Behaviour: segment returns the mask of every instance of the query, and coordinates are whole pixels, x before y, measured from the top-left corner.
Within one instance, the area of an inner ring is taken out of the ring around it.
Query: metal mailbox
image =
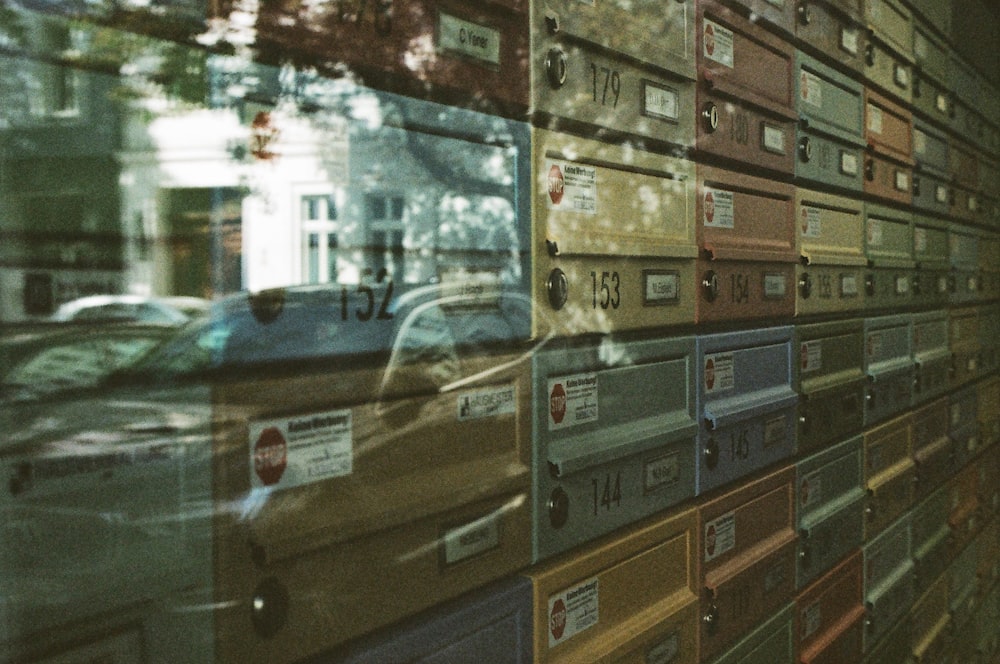
[[[865,206],[865,250],[869,265],[865,283],[865,302],[867,310],[898,310],[912,306],[913,293],[911,281],[916,263],[913,256],[914,246],[913,214],[909,210],[892,208],[868,202]]]
[[[801,589],[834,566],[862,544],[865,498],[862,458],[862,438],[858,435],[800,461],[796,465],[796,522],[799,535],[796,588]]]
[[[794,50],[790,44],[746,17],[715,0],[701,0],[697,3],[696,58],[698,73],[698,87],[696,99],[696,151],[711,158],[737,162],[790,176],[794,173],[795,131],[794,124],[796,120],[792,76],[794,65]]]
[[[948,434],[955,450],[956,467],[962,467],[981,451],[982,447],[979,431],[977,415],[978,393],[976,384],[969,384],[949,393],[949,409]]]
[[[865,77],[868,82],[907,104],[912,102],[913,48],[913,17],[909,8],[900,0],[870,0],[864,3],[865,19],[871,34],[865,54]]]
[[[984,511],[985,518],[989,519],[1000,512],[1000,446],[993,444],[985,450],[982,456],[977,459],[976,464],[979,469],[979,477],[977,481],[978,493],[978,500]]]
[[[870,384],[864,406],[864,425],[869,427],[910,407],[913,393],[914,367],[912,348],[912,330],[911,319],[905,315],[865,318],[865,370]]]
[[[979,308],[974,306],[955,308],[949,310],[949,345],[952,355],[952,370],[950,378],[950,388],[956,389],[981,376],[979,368],[979,358],[981,350],[981,339],[979,331]]]
[[[956,456],[953,441],[949,434],[949,400],[945,395],[913,410],[914,439],[913,444],[913,455],[916,466],[916,476],[915,499],[920,500],[948,480],[956,468]]]
[[[866,654],[863,660],[863,664],[910,664],[910,659],[912,655],[910,644],[911,624],[907,617],[903,616],[897,620],[892,626],[873,643],[869,641],[866,645]]]
[[[864,474],[868,497],[865,513],[864,539],[868,543],[899,517],[910,510],[913,504],[916,472],[912,449],[912,414],[908,413],[866,431],[864,435],[865,461]]]
[[[795,68],[795,90],[796,106],[799,116],[796,137],[795,175],[797,179],[857,192],[863,190],[863,173],[865,140],[864,133],[864,89],[860,83],[800,51],[796,51]]]
[[[865,572],[864,581],[864,593],[867,616],[864,649],[868,653],[882,637],[887,635],[894,624],[907,613],[914,600],[913,563],[911,556],[911,519],[909,514],[905,514],[877,537],[863,547]]]
[[[794,204],[795,198],[793,185],[699,164],[696,203],[696,236],[700,252],[696,268],[698,287],[695,320],[700,323],[759,318],[776,319],[793,317],[795,304],[794,282],[795,264],[799,259],[795,238]]]
[[[915,18],[913,33],[913,50],[915,61],[912,88],[912,101],[915,111],[940,126],[947,127],[950,120],[949,115],[951,103],[949,81],[949,44],[935,32],[934,24],[930,24],[919,18]]]
[[[982,448],[987,448],[1000,442],[1000,376],[991,376],[980,381],[976,384],[978,398],[976,411]]]
[[[863,12],[860,0],[813,0],[806,2],[799,2],[797,8],[797,20],[795,26],[795,36],[801,48],[809,51],[812,55],[834,61],[842,68],[850,72],[854,78],[860,78],[864,70],[864,62],[866,35],[862,20]]]
[[[532,109],[537,126],[579,125],[612,134],[637,136],[649,141],[688,147],[694,144],[695,98],[694,0],[665,3],[647,0],[625,4],[614,2],[579,2],[575,0],[532,0],[531,31]]]
[[[751,630],[723,654],[712,660],[712,664],[793,664],[795,657],[794,603],[789,603],[786,607],[777,612],[771,617]]]
[[[951,120],[950,127],[952,131],[974,145],[980,145],[983,138],[982,131],[983,121],[979,112],[980,82],[976,74],[976,70],[956,50],[950,50],[948,80],[951,86],[953,103],[951,109]]]
[[[912,135],[913,118],[911,110],[866,87],[865,124],[865,135],[869,150],[864,166],[864,192],[870,196],[904,205],[910,205],[912,201],[913,156]]]
[[[945,575],[948,580],[948,596],[952,620],[959,630],[970,624],[978,607],[979,598],[977,591],[978,580],[977,569],[977,557],[978,549],[974,538],[954,558]]]
[[[949,524],[950,506],[950,489],[946,486],[941,486],[915,505],[912,511],[912,555],[914,562],[914,574],[916,594],[921,596],[938,579],[942,577],[951,561],[954,553],[951,544],[951,528]]]
[[[977,643],[977,654],[987,662],[1000,652],[1000,636],[995,629],[997,617],[1000,616],[1000,583],[987,590],[983,608],[979,613],[977,617],[979,636]]]
[[[488,3],[469,3],[458,0],[393,0],[317,3],[304,0],[281,0],[264,3],[256,13],[256,46],[265,53],[288,54],[316,63],[339,63],[363,80],[378,81],[379,87],[418,97],[430,97],[444,103],[490,109],[508,117],[521,117],[528,106],[528,0],[500,0]],[[236,0],[221,0],[221,16],[242,10]]]
[[[723,0],[723,2],[735,7],[740,13],[750,16],[753,21],[763,25],[787,39],[793,36],[796,19],[799,12],[795,2],[787,0]]]
[[[700,661],[707,662],[737,641],[740,637],[793,599],[795,580],[796,534],[794,530],[794,467],[787,466],[751,481],[702,503],[699,508],[699,547],[702,571],[701,620],[699,624]]]
[[[533,133],[534,169],[533,215],[534,219],[533,296],[550,315],[536,322],[535,334],[540,337],[549,332],[564,335],[657,327],[694,322],[695,309],[695,245],[694,207],[695,183],[693,163],[628,147],[537,129]]]
[[[695,417],[695,342],[693,336],[644,341],[568,342],[534,355],[534,559],[541,560],[692,497],[695,492],[695,445],[698,427]]]
[[[949,304],[954,305],[968,304],[979,300],[982,288],[982,281],[979,266],[979,249],[980,231],[974,227],[957,222],[952,222],[949,226],[949,259],[951,267],[951,274]]]
[[[664,661],[692,664],[697,661],[698,596],[696,587],[699,565],[696,547],[698,523],[696,510],[690,509],[657,517],[579,551],[527,571],[533,583],[534,617],[534,660],[537,664],[591,661],[621,662]]]
[[[978,190],[979,186],[979,160],[978,156],[972,147],[963,141],[953,137],[950,141],[949,151],[950,173],[955,184],[952,190],[953,200],[951,215],[972,223],[984,221],[985,210],[983,200]]]
[[[796,411],[799,397],[793,389],[792,328],[788,326],[697,336],[697,412],[700,425],[696,453],[697,477],[695,494],[701,495],[793,455],[796,447]]]
[[[943,575],[930,585],[909,610],[909,619],[912,623],[911,644],[914,664],[922,664],[943,661],[948,644],[949,630],[952,629],[951,616],[949,610],[947,577]]]
[[[379,664],[391,661],[402,661],[426,664],[461,664],[472,661],[489,662],[493,664],[528,664],[532,663],[533,621],[532,587],[528,578],[515,576],[480,589],[456,602],[449,602],[436,607],[412,620],[353,643],[346,649],[308,661],[313,664],[334,661],[344,664]]]
[[[979,335],[980,339],[979,369],[980,375],[985,376],[992,374],[1000,365],[1000,346],[997,342],[1000,337],[1000,308],[995,304],[985,304],[978,308]]]
[[[925,309],[946,307],[950,296],[949,289],[950,275],[948,222],[942,218],[915,213],[914,218],[913,237],[914,249],[913,253],[917,268],[911,288],[914,307]]]
[[[912,405],[915,406],[946,393],[949,388],[949,375],[951,364],[951,353],[949,345],[949,326],[947,312],[943,310],[933,310],[914,314],[912,318],[913,334],[913,355],[915,376]]]
[[[980,495],[978,484],[979,476],[978,469],[974,463],[965,466],[958,470],[947,485],[950,501],[949,523],[952,533],[951,544],[953,557],[970,543],[982,526]]]
[[[1000,234],[993,230],[980,229],[977,254],[978,258],[981,282],[980,294],[978,300],[984,302],[992,302],[997,300],[1000,295]]]
[[[935,27],[945,39],[951,39],[952,21],[952,0],[910,0],[910,5],[914,13],[915,18],[921,18],[928,24]]]
[[[859,201],[841,196],[798,188],[796,194],[798,252],[801,264],[796,267],[796,316],[839,314],[863,310],[865,301],[864,284],[867,262],[865,252],[863,204]]]
[[[953,194],[950,171],[949,141],[938,129],[927,123],[915,118],[913,129],[913,153],[915,161],[912,190],[914,207],[931,214],[947,215],[952,211]]]
[[[810,664],[859,661],[862,655],[865,609],[863,603],[863,558],[861,550],[856,551],[803,590],[796,598],[799,663]]]
[[[994,519],[989,521],[973,542],[975,548],[976,570],[977,583],[979,599],[983,602],[983,609],[987,608],[985,601],[989,593],[989,589],[993,587],[1000,578],[1000,526],[1000,522]]]
[[[795,347],[798,351],[796,364],[795,385],[800,399],[798,411],[797,453],[803,455],[840,441],[861,430],[863,423],[863,406],[867,389],[867,378],[864,371],[864,347],[863,324],[862,319],[846,319],[837,321],[796,325],[795,330]]]

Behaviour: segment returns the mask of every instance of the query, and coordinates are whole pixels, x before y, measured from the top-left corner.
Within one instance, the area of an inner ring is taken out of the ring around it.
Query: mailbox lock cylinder
[[[547,506],[549,514],[550,522],[553,528],[557,529],[561,528],[567,523],[569,514],[569,497],[561,487],[556,487],[551,494]]]
[[[709,470],[713,470],[717,467],[720,456],[720,453],[718,445],[712,436],[707,443],[704,449],[705,462]]]
[[[565,53],[560,48],[553,48],[548,51],[545,62],[545,66],[548,79],[551,86],[556,89],[560,88],[566,83],[567,77],[567,61]]]
[[[799,281],[800,293],[803,299],[807,299],[811,296],[812,290],[812,279],[810,273],[803,273],[801,276]]]
[[[801,139],[799,143],[799,153],[800,159],[803,163],[807,163],[810,161],[812,154],[812,144],[810,138],[807,136]]]
[[[720,120],[718,107],[714,102],[709,102],[704,105],[701,114],[702,120],[705,131],[709,133],[713,133],[718,129]]]
[[[714,302],[718,296],[720,288],[718,274],[711,270],[706,272],[702,280],[702,285],[705,297],[710,302]]]
[[[798,3],[797,10],[798,19],[803,26],[809,26],[812,20],[811,10],[807,2],[803,2]]]
[[[560,310],[566,303],[568,296],[568,280],[566,275],[560,268],[555,268],[551,271],[546,283],[546,289],[549,302],[554,310]]]
[[[285,626],[288,617],[289,597],[287,590],[276,578],[271,577],[262,581],[255,590],[251,602],[251,620],[254,630],[260,637],[265,639],[273,637]]]
[[[718,606],[714,603],[712,603],[707,614],[702,617],[703,621],[707,627],[709,635],[713,635],[716,634],[718,630],[718,625],[720,616]]]

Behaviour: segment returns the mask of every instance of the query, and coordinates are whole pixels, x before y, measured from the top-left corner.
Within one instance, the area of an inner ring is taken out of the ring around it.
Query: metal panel
[[[911,653],[910,642],[910,622],[905,616],[899,619],[874,642],[869,639],[866,645],[866,654],[862,664],[910,664]]]
[[[949,284],[950,291],[949,304],[954,305],[966,304],[978,300],[982,284],[979,269],[979,260],[978,256],[980,234],[978,230],[970,226],[953,221],[949,226],[949,259],[951,267],[951,280]]]
[[[792,185],[698,164],[698,193],[696,197],[697,241],[701,251],[696,270],[699,283],[695,322],[712,322],[764,317],[774,319],[793,316],[795,303],[794,282],[795,263],[799,260],[795,239],[794,189]]]
[[[652,341],[588,340],[558,344],[534,356],[534,557],[536,561],[580,544],[695,495],[695,450],[696,432],[694,382],[694,337],[674,337]]]
[[[844,313],[863,310],[864,305],[863,285],[867,261],[864,250],[864,230],[863,207],[860,201],[832,194],[797,188],[796,195],[798,252],[801,264],[796,267],[796,316],[816,314]]]
[[[1000,368],[1000,346],[997,342],[1000,337],[1000,308],[995,304],[985,304],[978,308],[980,346],[979,363],[979,374],[985,377]]]
[[[794,603],[789,603],[787,607],[775,613],[775,615],[755,627],[724,653],[712,661],[712,664],[792,664],[795,659]]]
[[[913,453],[917,474],[917,485],[915,489],[915,498],[919,500],[938,487],[949,478],[956,468],[956,456],[952,439],[948,434],[949,402],[947,397],[942,397],[920,407],[913,411],[914,434]]]
[[[862,436],[856,436],[800,461],[796,464],[796,521],[799,534],[797,578],[796,587],[800,589],[823,573],[832,568],[835,563],[862,544],[865,500],[862,458]]]
[[[534,218],[533,289],[535,300],[550,313],[545,320],[536,322],[535,334],[542,337],[548,330],[564,335],[655,327],[694,322],[695,283],[694,165],[690,162],[627,147],[536,129],[533,135],[534,167],[533,214]],[[553,327],[545,330],[546,319]]]
[[[866,296],[865,303],[867,310],[901,309],[912,305],[912,293],[911,280],[916,263],[913,257],[914,245],[913,214],[908,210],[896,209],[868,202],[865,206],[865,251],[869,264],[865,286]]]
[[[864,3],[865,19],[869,27],[879,39],[907,61],[912,62],[914,58],[913,49],[913,17],[910,8],[900,0],[869,0]]]
[[[703,583],[700,629],[700,661],[706,661],[723,651],[751,628],[770,616],[792,599],[795,580],[796,535],[794,530],[793,495],[794,468],[789,466],[747,483],[702,504],[699,509],[699,546]]]
[[[786,39],[790,38],[793,34],[797,13],[797,3],[793,0],[722,0],[727,4],[734,6],[741,13],[747,15],[755,22],[765,26]]]
[[[949,155],[949,141],[939,130],[915,118],[913,132],[913,151],[916,164],[913,179],[913,207],[935,214],[946,215],[951,211],[952,194]]]
[[[912,153],[912,112],[866,87],[865,136],[870,150],[864,165],[864,193],[883,199],[907,205],[912,201],[913,158]]]
[[[863,553],[858,549],[826,574],[803,590],[796,599],[799,661],[805,664],[857,662],[861,658],[865,611],[862,601],[863,571]]]
[[[950,489],[946,486],[942,486],[916,504],[912,511],[912,556],[914,561],[915,583],[916,592],[919,596],[944,574],[953,556],[951,544],[951,528],[948,521],[950,513]]]
[[[979,477],[977,481],[978,493],[978,501],[984,512],[984,518],[988,519],[1000,512],[1000,446],[994,444],[985,450],[983,454],[976,462],[979,472]]]
[[[795,95],[799,117],[797,133],[795,172],[796,178],[854,191],[862,191],[864,136],[864,92],[861,84],[797,50],[795,72]]]
[[[938,82],[947,82],[949,70],[949,53],[947,40],[941,37],[936,30],[941,27],[920,17],[914,16],[913,29],[913,52],[915,63],[920,75],[926,75]]]
[[[977,410],[978,427],[982,446],[986,448],[994,445],[1000,441],[1000,377],[992,376],[980,381],[976,385],[978,397]]]
[[[379,664],[390,661],[404,661],[416,664],[462,664],[473,661],[489,664],[528,664],[532,662],[533,609],[531,582],[523,577],[511,577],[499,583],[482,588],[458,601],[442,604],[412,620],[356,642],[334,655],[325,655],[309,661],[313,664],[335,661],[342,664]]]
[[[642,0],[626,4],[615,2],[582,3],[575,0],[533,0],[532,5],[532,105],[537,125],[552,127],[567,119],[567,127],[579,124],[605,132],[630,135],[690,147],[694,142],[695,59],[694,54],[694,1],[690,0],[666,4],[652,0]]]
[[[949,146],[949,164],[951,176],[958,185],[973,192],[977,191],[979,186],[979,156],[971,145],[962,140],[952,137]]]
[[[860,0],[813,0],[808,2],[799,2],[797,9],[798,19],[795,26],[795,34],[801,48],[806,49],[815,56],[831,60],[851,72],[852,76],[859,79],[863,72],[865,44],[864,27],[861,20],[862,12]]]
[[[791,45],[738,13],[713,0],[698,1],[696,57],[698,74],[696,149],[699,153],[720,159],[731,160],[789,175],[794,172],[795,110],[792,77],[794,66],[794,51]]]
[[[996,301],[1000,295],[1000,236],[994,230],[981,230],[978,245],[978,259],[981,278],[981,285],[978,301]]]
[[[797,395],[793,388],[792,327],[779,327],[710,335],[698,335],[696,359],[698,368],[697,411],[700,424],[696,453],[697,461],[696,495],[702,495],[710,490],[727,484],[790,456],[795,453]]]
[[[981,345],[979,329],[979,307],[964,307],[949,310],[949,344],[952,354],[952,371],[950,385],[952,389],[956,389],[980,376],[979,363],[979,357],[981,350]]]
[[[912,450],[912,414],[908,413],[865,432],[864,436],[865,456],[865,482],[869,496],[865,514],[865,541],[869,542],[899,517],[910,509],[913,503],[916,472]]]
[[[951,130],[974,145],[980,144],[982,138],[982,119],[978,110],[981,106],[979,100],[980,86],[976,71],[963,57],[954,50],[950,52],[948,81],[954,94],[951,112]]]
[[[948,601],[948,580],[946,576],[941,576],[927,588],[926,592],[922,594],[909,611],[909,619],[912,623],[911,642],[914,664],[922,664],[943,661],[948,643],[949,631],[952,627]]]
[[[949,393],[949,410],[948,433],[954,447],[957,467],[963,466],[971,460],[982,448],[977,419],[978,392],[975,384],[971,384]]]
[[[871,32],[865,55],[865,76],[867,81],[898,100],[908,104],[912,102],[913,52],[913,18],[909,9],[899,0],[871,0],[865,3],[865,20]]]
[[[369,2],[358,0],[336,3],[317,3],[304,0],[284,0],[263,3],[255,14],[256,47],[275,58],[292,54],[297,59],[323,66],[330,62],[346,68],[360,79],[379,82],[379,87],[420,97],[428,96],[444,103],[491,108],[511,117],[521,117],[528,104],[528,0],[499,0],[495,2],[471,4],[460,0],[396,0]],[[242,6],[234,0],[221,0],[222,15],[240,22]],[[421,51],[415,52],[414,45],[419,43]]]
[[[865,584],[864,589],[868,621],[865,633],[865,652],[870,651],[883,635],[887,634],[895,622],[906,613],[914,601],[913,566],[911,555],[910,515],[906,514],[875,539],[864,545]]]
[[[665,661],[692,664],[697,661],[696,641],[698,560],[695,546],[698,524],[696,511],[691,509],[652,519],[580,551],[529,571],[534,587],[534,661],[539,664],[590,661],[624,662]]]
[[[913,356],[915,367],[915,378],[912,405],[916,405],[944,394],[949,388],[949,374],[951,363],[948,316],[945,310],[934,310],[912,315],[913,331]]]
[[[912,351],[912,329],[910,317],[904,315],[865,318],[865,370],[869,380],[869,389],[866,397],[864,411],[864,425],[870,426],[908,408],[912,402],[914,370]]]
[[[940,218],[919,214],[914,215],[913,239],[914,243],[914,257],[917,267],[911,290],[913,294],[913,306],[920,308],[937,308],[947,306],[949,297],[949,283],[950,267],[948,256],[949,251],[948,222]]]
[[[795,384],[800,395],[797,444],[799,454],[807,453],[844,438],[861,430],[863,422],[863,407],[867,385],[863,359],[864,347],[863,322],[859,319],[853,319],[795,326],[795,347],[798,351]]]

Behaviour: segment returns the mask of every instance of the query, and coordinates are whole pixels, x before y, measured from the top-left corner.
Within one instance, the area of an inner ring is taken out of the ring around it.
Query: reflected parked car
[[[93,295],[72,300],[58,307],[51,318],[55,322],[95,322],[128,321],[155,324],[182,325],[208,312],[210,301],[201,298],[184,296],[172,296],[158,297],[123,294],[119,295]]]

